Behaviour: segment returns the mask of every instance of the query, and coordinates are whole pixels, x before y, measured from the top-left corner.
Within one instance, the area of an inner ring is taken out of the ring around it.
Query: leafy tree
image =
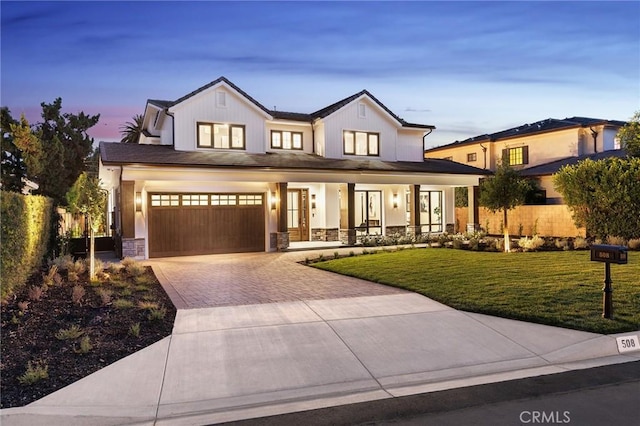
[[[62,99],[58,97],[52,104],[41,103],[43,122],[36,126],[35,133],[42,142],[43,154],[43,170],[37,182],[40,186],[38,192],[51,197],[59,204],[64,204],[65,194],[78,178],[86,169],[85,161],[93,150],[93,139],[87,133],[88,129],[96,125],[99,119],[99,115],[90,116],[81,112],[77,115],[69,113],[61,113]]]
[[[12,116],[7,106],[0,109],[0,132],[2,133],[1,148],[1,165],[0,169],[2,189],[6,191],[21,192],[23,187],[23,180],[26,176],[27,170],[20,150],[14,142],[14,136],[12,132],[12,127],[19,124]]]
[[[92,280],[95,276],[95,233],[99,230],[104,218],[104,212],[106,204],[106,197],[105,192],[101,189],[98,177],[91,177],[86,172],[81,174],[66,195],[69,209],[72,213],[85,215],[90,234],[90,276]]]
[[[640,111],[637,111],[627,124],[620,129],[618,133],[622,148],[626,149],[628,155],[632,157],[640,157]]]
[[[527,193],[532,189],[531,184],[526,178],[521,177],[517,171],[509,166],[509,164],[502,162],[498,166],[493,176],[486,179],[481,182],[480,189],[479,204],[487,208],[492,212],[503,211],[504,236],[505,240],[505,251],[510,251],[507,212],[515,207],[524,203]]]
[[[554,186],[563,196],[565,202],[572,211],[575,224],[580,227],[585,227],[590,235],[603,239],[609,236],[617,236],[627,239],[640,238],[640,157],[633,157],[626,159],[612,157],[603,160],[595,161],[587,159],[573,166],[566,166],[553,176]]]
[[[9,125],[13,136],[13,142],[20,151],[26,167],[26,176],[30,179],[37,182],[40,180],[40,175],[43,169],[43,153],[41,141],[33,134],[31,127],[23,114],[19,123]]]
[[[455,207],[468,207],[468,188],[466,187],[455,187]]]
[[[122,136],[121,143],[139,143],[139,138],[142,132],[143,128],[143,115],[137,114],[133,118],[133,122],[126,122],[125,125],[120,127]]]

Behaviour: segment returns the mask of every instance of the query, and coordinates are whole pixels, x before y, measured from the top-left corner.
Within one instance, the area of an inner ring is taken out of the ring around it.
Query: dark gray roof
[[[148,99],[147,103],[151,104],[160,108],[166,108],[170,107],[173,103],[172,101],[160,100],[152,99]]]
[[[341,100],[335,103],[310,114],[305,113],[289,112],[270,110],[265,107],[238,87],[223,76],[197,89],[175,101],[157,100],[153,100],[149,99],[147,102],[165,109],[180,103],[189,98],[219,83],[223,82],[229,85],[259,108],[275,118],[298,121],[310,122],[316,119],[323,118],[338,110],[359,97],[366,94],[369,97],[396,120],[404,127],[418,128],[423,129],[435,129],[435,126],[422,124],[409,123],[397,116],[369,92],[364,90]]]
[[[254,154],[242,152],[218,151],[177,151],[171,146],[100,142],[100,156],[104,165],[123,165],[140,164],[162,166],[186,166],[208,168],[256,168],[320,170],[358,171],[404,172],[450,174],[483,175],[491,174],[490,171],[447,160],[437,159],[426,159],[422,162],[391,162],[372,159],[331,159],[312,154],[293,152],[271,152],[263,154]]]
[[[627,155],[625,150],[609,150],[607,151],[601,152],[594,154],[570,157],[543,164],[520,170],[520,174],[524,176],[538,176],[551,175],[559,171],[563,166],[574,165],[586,159],[590,159],[595,161],[611,157],[616,157],[621,158]]]
[[[549,118],[532,123],[489,134],[485,134],[472,137],[462,141],[457,141],[450,144],[432,148],[424,152],[432,152],[458,146],[474,144],[484,142],[494,142],[500,140],[548,132],[573,128],[594,126],[595,125],[607,125],[616,127],[620,127],[626,124],[624,121],[600,119],[581,117],[570,117],[572,118],[559,119]]]

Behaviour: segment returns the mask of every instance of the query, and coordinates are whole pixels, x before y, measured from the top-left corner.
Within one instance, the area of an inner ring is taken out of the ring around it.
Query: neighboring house
[[[500,161],[504,161],[520,171],[522,175],[535,179],[541,191],[537,204],[556,205],[563,204],[561,196],[553,186],[552,175],[564,165],[576,163],[584,158],[599,158],[622,155],[617,137],[618,130],[627,123],[622,121],[577,117],[572,117],[561,120],[551,118],[490,134],[486,134],[426,150],[425,157],[446,159],[491,170],[495,170]],[[520,220],[510,220],[510,224],[521,224],[527,229],[533,229],[534,225],[528,222],[547,215],[550,221],[565,221],[567,214],[562,213],[562,219],[556,214],[537,213]],[[550,227],[549,229],[562,234],[576,232],[575,228],[564,226]],[[473,223],[485,223],[476,216]],[[556,236],[576,236],[572,235],[555,235]]]
[[[144,128],[139,144],[100,143],[100,177],[109,194],[112,226],[121,239],[122,255],[141,258],[210,253],[283,250],[293,241],[339,241],[354,245],[359,235],[434,232],[441,232],[454,223],[454,186],[477,186],[485,171],[467,165],[436,159],[423,159],[424,140],[434,126],[409,123],[398,117],[366,90],[310,114],[269,110],[225,78],[221,77],[175,101],[148,100],[144,115]]]

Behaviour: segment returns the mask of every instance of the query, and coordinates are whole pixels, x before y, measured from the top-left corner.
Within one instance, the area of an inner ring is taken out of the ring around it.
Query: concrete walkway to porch
[[[521,322],[458,311],[419,295],[313,269],[296,263],[319,253],[296,252],[184,257],[149,261],[179,308],[172,335],[26,407],[2,410],[2,425],[105,425],[128,424],[161,425],[202,425],[359,402],[381,400],[421,393],[640,360],[640,352],[619,355],[615,337]],[[323,254],[332,256],[334,249]]]

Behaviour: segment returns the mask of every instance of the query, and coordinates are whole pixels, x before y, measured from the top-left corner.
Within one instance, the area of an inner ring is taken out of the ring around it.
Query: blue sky
[[[101,121],[91,133],[98,140],[119,140],[119,127],[143,110],[147,98],[174,100],[223,75],[268,108],[298,112],[313,112],[365,88],[406,121],[435,125],[438,129],[426,139],[429,147],[548,118],[579,116],[625,120],[640,108],[640,2],[161,2],[1,2],[1,105],[9,107],[15,118],[24,112],[31,121],[39,120],[40,104],[62,96],[64,111],[101,114]]]

